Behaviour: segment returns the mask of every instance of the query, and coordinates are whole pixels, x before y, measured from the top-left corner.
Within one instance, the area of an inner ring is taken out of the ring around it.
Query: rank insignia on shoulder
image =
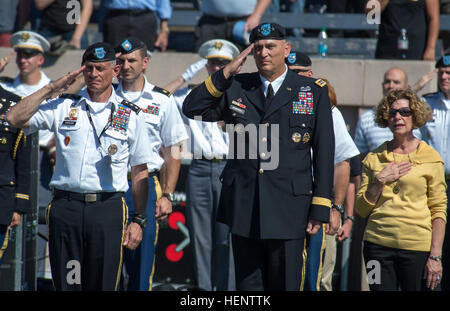
[[[323,87],[327,84],[326,83],[325,81],[321,79],[317,79],[315,82],[315,84],[316,84],[321,87]]]
[[[135,104],[126,100],[123,100],[121,103],[121,105],[123,105],[129,108],[135,112],[137,115],[141,110],[141,108]]]
[[[58,96],[61,98],[71,99],[75,101],[79,101],[81,98],[81,96],[76,94],[72,94],[64,93]]]
[[[157,86],[156,85],[153,89],[153,91],[164,94],[165,95],[169,97],[171,96],[171,93],[168,91],[164,89]]]

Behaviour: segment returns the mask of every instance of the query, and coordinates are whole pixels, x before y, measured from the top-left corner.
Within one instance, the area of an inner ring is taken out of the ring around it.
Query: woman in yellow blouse
[[[369,217],[364,237],[364,257],[366,264],[375,259],[381,269],[380,276],[369,280],[371,290],[398,290],[415,291],[427,288],[434,289],[439,285],[442,274],[441,258],[446,218],[446,185],[444,175],[444,163],[437,151],[413,135],[413,129],[423,126],[432,116],[430,108],[412,90],[398,90],[387,94],[377,108],[376,115],[376,123],[381,127],[389,127],[394,136],[393,140],[384,143],[366,156],[363,162],[363,171],[360,190],[357,195],[356,210],[363,217]]]

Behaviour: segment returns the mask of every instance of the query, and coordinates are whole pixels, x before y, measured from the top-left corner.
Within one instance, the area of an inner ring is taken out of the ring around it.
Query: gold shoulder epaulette
[[[323,79],[318,79],[315,81],[315,85],[316,84],[321,87],[323,87],[327,84],[326,83]]]

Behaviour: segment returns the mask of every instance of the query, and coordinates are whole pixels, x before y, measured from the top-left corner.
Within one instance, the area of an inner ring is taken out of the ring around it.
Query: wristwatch
[[[337,205],[333,204],[332,207],[332,208],[337,210],[342,216],[344,213],[344,209],[342,205]]]
[[[170,193],[164,193],[163,192],[162,197],[167,197],[167,199],[171,202],[175,201],[174,200],[174,195],[171,191]]]
[[[131,221],[140,225],[143,230],[146,226],[147,224],[147,219],[145,215],[139,214],[133,214],[132,220]]]
[[[442,257],[443,256],[431,256],[430,254],[429,258],[436,261],[441,261]]]
[[[345,220],[346,218],[346,220],[349,219],[353,222],[355,222],[355,217],[353,216],[346,216]]]

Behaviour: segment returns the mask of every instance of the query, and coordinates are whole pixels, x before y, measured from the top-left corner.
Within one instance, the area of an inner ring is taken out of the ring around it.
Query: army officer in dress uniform
[[[27,212],[29,206],[31,147],[31,141],[24,135],[22,130],[10,126],[6,120],[6,114],[20,99],[20,97],[5,90],[0,85],[0,163],[2,163],[2,168],[0,171],[0,232],[0,266],[5,251],[8,245],[9,229],[20,224],[23,213]]]
[[[250,35],[251,45],[226,66],[208,78],[188,95],[183,105],[183,113],[190,118],[201,115],[204,121],[225,120],[230,137],[230,150],[227,163],[222,176],[223,181],[218,216],[218,221],[230,225],[236,272],[236,286],[238,290],[301,290],[303,285],[304,241],[306,233],[315,234],[324,222],[328,222],[331,204],[333,179],[334,135],[328,90],[324,83],[307,77],[303,77],[288,69],[284,62],[290,51],[290,45],[285,40],[285,30],[280,24],[260,24]],[[238,74],[252,49],[258,72],[246,74]],[[256,145],[258,149],[255,158],[252,154]],[[269,165],[270,161],[277,163],[276,168]],[[246,155],[238,154],[244,147]],[[251,130],[252,126],[260,126],[255,130]],[[315,156],[311,160],[311,148]],[[265,150],[271,150],[270,158]]]
[[[143,120],[138,107],[117,97],[111,83],[114,76],[118,74],[120,69],[116,62],[114,47],[100,41],[88,47],[83,55],[81,68],[53,82],[20,101],[7,115],[8,122],[17,127],[26,127],[28,132],[44,129],[52,130],[56,137],[56,167],[50,184],[54,193],[52,201],[47,210],[47,223],[49,227],[49,250],[53,282],[57,290],[116,290],[119,279],[122,261],[122,245],[134,250],[138,246],[142,236],[142,229],[145,225],[145,209],[147,197],[148,175],[146,163],[150,163],[153,155],[147,144]],[[123,194],[128,190],[127,167],[130,162],[131,168],[135,213],[131,223],[127,226],[127,208]],[[47,100],[60,94],[72,83],[82,70],[87,87],[77,95],[62,95],[55,99]]]

